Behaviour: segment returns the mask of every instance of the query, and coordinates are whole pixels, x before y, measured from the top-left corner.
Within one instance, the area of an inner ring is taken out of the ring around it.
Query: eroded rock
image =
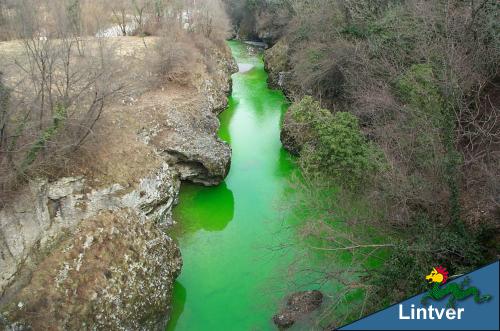
[[[141,180],[137,188],[125,188],[118,184],[97,190],[90,190],[85,187],[85,179],[81,177],[72,177],[62,178],[54,182],[48,182],[45,178],[34,181],[22,192],[12,204],[0,210],[0,246],[2,250],[0,257],[0,303],[7,301],[13,292],[25,285],[24,274],[28,277],[35,264],[66,234],[73,231],[80,222],[94,216],[102,211],[117,211],[124,208],[131,208],[142,221],[146,220],[165,225],[172,224],[171,210],[177,200],[180,183],[178,175],[169,168],[168,164],[164,163],[161,167],[149,176]]]
[[[58,244],[37,266],[29,283],[15,297],[3,311],[0,325],[8,329],[13,327],[17,330],[92,330],[96,329],[109,330],[158,330],[165,327],[168,315],[173,282],[180,271],[182,263],[179,250],[173,242],[155,223],[145,220],[131,210],[123,209],[118,211],[104,211],[80,223],[74,235]]]
[[[300,96],[300,87],[295,83],[301,80],[297,80],[293,73],[290,62],[289,48],[286,39],[281,39],[273,46],[265,51],[264,56],[264,62],[266,70],[269,75],[268,83],[270,87],[282,90],[285,95],[291,100],[295,100],[295,96]]]
[[[181,180],[185,180],[206,185],[217,185],[223,180],[229,171],[231,156],[231,149],[229,145],[218,137],[219,122],[217,115],[227,107],[227,96],[231,90],[231,80],[230,75],[238,70],[235,61],[226,54],[219,50],[212,50],[213,54],[209,54],[215,67],[211,75],[200,75],[200,80],[195,80],[189,98],[171,100],[167,103],[161,103],[156,106],[161,109],[159,122],[152,129],[139,132],[140,139],[153,147],[159,154],[178,173]]]
[[[136,134],[123,135],[125,144],[135,137],[154,157],[145,158],[144,162],[152,161],[139,176],[130,171],[125,177],[113,176],[101,186],[99,175],[88,182],[85,177],[66,177],[50,182],[46,179],[36,180],[19,192],[13,202],[0,209],[0,329],[111,330],[163,330],[169,317],[169,308],[172,286],[182,264],[178,248],[164,232],[166,226],[173,224],[172,209],[177,202],[181,180],[188,180],[212,186],[221,182],[229,170],[231,151],[229,145],[217,138],[218,123],[217,114],[227,106],[226,94],[231,90],[230,74],[238,69],[228,54],[216,54],[216,67],[199,73],[200,81],[179,91],[182,98],[163,91],[148,91],[136,105],[134,114],[141,113],[141,118],[122,118],[122,125],[140,120],[144,127],[130,126]],[[124,153],[127,149],[111,149],[119,166],[100,163],[102,172],[117,171],[126,166],[127,157],[115,157]],[[136,160],[135,166],[140,168],[141,162]]]

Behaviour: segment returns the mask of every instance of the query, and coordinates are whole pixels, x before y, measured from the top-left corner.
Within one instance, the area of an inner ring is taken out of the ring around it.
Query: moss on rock
[[[81,223],[73,237],[64,241],[47,256],[37,267],[29,284],[23,288],[2,312],[3,326],[7,328],[43,330],[87,330],[96,329],[119,330],[131,329],[136,330],[160,330],[166,326],[173,283],[179,272],[182,264],[179,250],[172,240],[154,222],[142,221],[135,213],[125,209],[118,212],[106,211]]]

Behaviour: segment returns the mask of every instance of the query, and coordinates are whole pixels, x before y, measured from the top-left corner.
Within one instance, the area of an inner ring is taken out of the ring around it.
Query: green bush
[[[426,63],[424,64],[414,64],[396,81],[396,90],[400,98],[406,103],[418,110],[420,110],[431,116],[436,125],[442,124],[443,110],[443,100],[438,86],[434,77],[432,66]]]
[[[442,128],[445,127],[446,121],[444,102],[434,76],[433,70],[430,64],[415,64],[405,71],[396,81],[394,85],[395,92],[405,105],[402,109],[403,115],[400,124],[408,137],[404,136],[401,138],[400,143],[408,151],[412,151],[411,156],[409,160],[411,165],[410,171],[419,173],[436,174],[441,177],[445,167],[446,150],[443,141],[443,132]]]
[[[317,174],[321,173],[330,176],[342,185],[351,188],[356,188],[363,178],[368,178],[382,167],[382,153],[371,143],[366,140],[360,130],[358,120],[355,116],[347,112],[337,112],[332,114],[326,109],[321,108],[320,104],[312,99],[312,97],[306,96],[298,103],[294,105],[291,109],[293,119],[305,127],[310,138],[306,141],[301,153],[300,161],[307,174]]]
[[[340,32],[345,36],[348,38],[351,37],[355,39],[367,39],[369,35],[369,32],[365,27],[352,24],[350,24],[342,29]]]

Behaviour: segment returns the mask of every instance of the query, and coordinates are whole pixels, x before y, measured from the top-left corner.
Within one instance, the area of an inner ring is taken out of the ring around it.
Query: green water
[[[346,295],[341,306],[335,305],[331,298],[338,298],[343,287],[330,279],[326,282],[319,278],[315,271],[363,264],[366,268],[376,268],[384,258],[384,252],[361,251],[362,262],[355,262],[354,255],[347,251],[331,253],[311,250],[308,244],[319,246],[322,242],[308,242],[298,237],[304,220],[316,219],[323,203],[335,201],[336,190],[327,191],[325,197],[318,197],[318,205],[312,209],[303,206],[294,199],[297,194],[292,187],[297,178],[298,172],[289,154],[283,149],[279,138],[281,121],[288,104],[281,91],[271,90],[267,87],[267,76],[260,53],[239,42],[231,41],[229,45],[238,64],[246,70],[233,75],[233,90],[227,110],[221,114],[219,136],[230,144],[233,152],[230,172],[225,181],[216,187],[205,187],[183,183],[180,195],[180,202],[173,212],[178,223],[171,234],[178,240],[184,263],[182,272],[174,286],[173,310],[167,331],[252,330],[276,330],[271,319],[286,294],[299,290],[317,288],[327,295],[320,311],[310,318],[311,323],[304,321],[295,324],[292,329],[297,330],[322,329],[317,322],[338,320],[339,314],[346,314],[343,323],[358,317],[354,304],[362,302],[363,292],[356,290]],[[349,205],[344,216],[336,207],[336,215],[330,224],[342,233],[362,230],[341,222],[356,216],[373,213],[355,198],[356,203]],[[351,273],[352,281],[358,277]],[[373,238],[378,243],[382,238]]]
[[[172,316],[167,330],[274,330],[271,319],[286,288],[285,275],[291,256],[289,251],[275,248],[294,236],[279,208],[281,199],[286,199],[289,176],[295,168],[287,152],[283,149],[279,139],[281,119],[288,105],[282,92],[268,89],[267,78],[261,55],[249,51],[246,45],[231,41],[229,45],[238,64],[251,70],[233,75],[233,90],[228,109],[221,114],[219,136],[230,144],[233,150],[231,168],[225,182],[216,187],[206,187],[184,184],[180,194],[180,204],[175,208],[174,215],[178,223],[173,235],[179,242],[184,262],[182,272],[175,285]]]

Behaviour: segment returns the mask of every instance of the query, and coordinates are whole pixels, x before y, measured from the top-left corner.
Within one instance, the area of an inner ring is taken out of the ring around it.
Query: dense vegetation
[[[300,162],[306,173],[320,173],[333,178],[337,178],[339,182],[351,189],[356,189],[369,177],[380,169],[382,162],[380,153],[361,133],[357,117],[348,112],[338,112],[332,113],[326,109],[321,108],[320,104],[313,100],[309,95],[291,107],[290,111],[296,131],[294,135],[300,140],[301,150]]]
[[[500,5],[495,1],[450,1],[352,0],[348,1],[256,0],[227,1],[239,38],[261,38],[272,46],[265,54],[271,84],[279,85],[294,102],[285,121],[285,129],[291,131],[300,147],[300,162],[306,183],[300,188],[302,200],[296,205],[317,210],[317,216],[305,226],[317,229],[306,233],[324,242],[323,250],[344,248],[354,253],[352,247],[384,249],[392,256],[378,272],[369,272],[364,287],[365,298],[362,302],[365,312],[402,299],[423,289],[422,275],[435,264],[444,264],[454,276],[491,261],[498,253],[498,222],[500,218],[500,123],[499,73],[500,51]],[[371,246],[374,239],[364,231],[353,231],[350,245],[334,236],[341,205],[332,201],[342,199],[338,196],[349,197],[347,206],[364,201],[370,213],[351,214],[346,221],[360,223],[377,230],[385,240],[380,247]],[[326,269],[321,271],[330,280],[350,277]]]

